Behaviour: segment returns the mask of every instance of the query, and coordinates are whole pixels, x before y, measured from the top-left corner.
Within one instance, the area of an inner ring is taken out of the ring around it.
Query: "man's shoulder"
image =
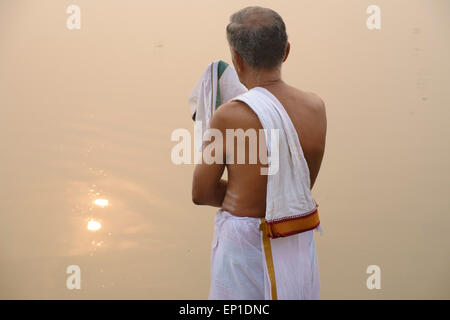
[[[242,101],[232,100],[222,105],[214,112],[213,116],[212,121],[218,125],[223,128],[227,128],[246,127],[251,126],[255,120],[258,121],[257,115],[253,111],[253,110]]]
[[[219,107],[216,111],[219,115],[220,116],[225,116],[223,117],[229,116],[233,117],[234,112],[240,112],[247,111],[248,107],[244,102],[237,100],[232,100],[230,101],[225,103]]]
[[[322,98],[317,94],[313,92],[305,91],[295,88],[291,87],[295,93],[296,96],[300,99],[301,99],[304,104],[310,107],[314,108],[321,109],[325,108],[325,104]]]
[[[325,108],[325,104],[323,100],[320,96],[315,93],[311,92],[307,92],[309,101],[311,106],[319,110],[324,110]]]
[[[322,98],[317,94],[313,92],[305,91],[295,88],[294,87],[292,93],[293,91],[294,98],[297,102],[300,105],[304,107],[313,113],[317,113],[319,115],[325,115],[326,111],[325,108],[325,104]]]

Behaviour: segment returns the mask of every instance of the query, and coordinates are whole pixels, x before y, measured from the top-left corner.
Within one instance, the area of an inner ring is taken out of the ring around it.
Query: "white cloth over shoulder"
[[[266,89],[261,87],[256,87],[233,99],[241,101],[247,104],[257,115],[265,132],[266,143],[268,152],[269,165],[266,201],[266,210],[265,219],[269,222],[299,217],[309,214],[315,210],[317,206],[311,194],[310,187],[310,175],[308,166],[302,150],[296,130],[289,116],[284,108],[274,95]],[[278,141],[274,146],[272,137],[275,129],[278,134]]]

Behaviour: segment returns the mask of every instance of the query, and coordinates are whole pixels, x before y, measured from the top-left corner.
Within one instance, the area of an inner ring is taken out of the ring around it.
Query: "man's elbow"
[[[192,202],[196,205],[202,205],[201,197],[199,197],[199,195],[193,193],[192,196]]]
[[[192,202],[196,205],[205,205],[207,201],[207,195],[201,190],[197,188],[193,188],[192,193]]]

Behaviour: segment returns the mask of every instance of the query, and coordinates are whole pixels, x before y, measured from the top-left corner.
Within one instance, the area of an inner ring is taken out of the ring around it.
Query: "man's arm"
[[[327,125],[326,110],[325,105],[322,99],[317,96],[317,116],[319,120],[315,122],[316,129],[320,134],[316,138],[316,145],[322,148],[316,148],[314,153],[312,157],[313,157],[313,161],[311,161],[310,168],[310,189],[312,190],[320,169],[324,154],[325,150],[326,139]]]
[[[206,141],[202,153],[202,163],[196,165],[194,171],[192,189],[192,201],[198,205],[207,205],[217,207],[221,207],[226,193],[227,185],[227,181],[221,178],[225,168],[225,140],[224,142],[225,122],[221,111],[222,106],[214,113],[210,123],[210,128],[220,130],[223,139],[222,152],[223,157],[221,163],[215,163],[209,164],[205,163],[204,158],[206,147],[214,141],[214,139],[210,139],[213,141]],[[214,157],[216,149],[209,153]]]

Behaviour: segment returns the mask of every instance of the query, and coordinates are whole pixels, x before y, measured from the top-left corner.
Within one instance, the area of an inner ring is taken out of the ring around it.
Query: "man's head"
[[[243,68],[247,67],[257,71],[260,70],[270,70],[278,68],[287,57],[289,50],[285,25],[280,15],[271,9],[253,6],[254,7],[247,7],[233,14],[230,18],[230,22],[226,29],[227,37],[231,50],[234,64],[238,72]]]

